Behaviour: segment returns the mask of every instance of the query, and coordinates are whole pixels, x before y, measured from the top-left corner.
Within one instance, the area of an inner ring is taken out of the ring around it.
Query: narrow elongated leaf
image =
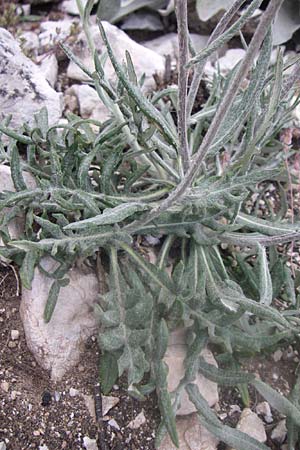
[[[165,272],[141,257],[135,252],[126,244],[120,242],[120,247],[124,249],[129,255],[154,281],[162,288],[164,288],[172,292],[176,293],[176,287],[172,281]]]
[[[16,145],[14,145],[12,151],[10,169],[11,167],[11,175],[16,191],[22,191],[27,189],[27,187],[22,174],[20,156]]]
[[[231,447],[240,450],[268,450],[268,447],[246,434],[238,430],[223,425],[211,409],[206,401],[200,393],[197,385],[189,384],[186,389],[190,399],[194,404],[199,414],[201,423],[214,435]]]
[[[128,93],[130,97],[132,97],[141,110],[148,118],[152,122],[156,123],[156,124],[169,142],[177,149],[177,139],[176,135],[170,127],[167,121],[162,115],[152,104],[141,92],[140,90],[129,81],[121,66],[116,59],[109,43],[104,29],[100,21],[98,23],[103,40],[105,44],[111,61],[117,75],[119,79],[124,86]]]
[[[254,375],[249,373],[243,372],[226,370],[218,368],[213,365],[207,363],[204,358],[200,356],[199,359],[199,370],[204,376],[210,380],[215,382],[221,385],[228,385],[230,386],[243,383],[248,383],[255,379]]]
[[[56,306],[61,285],[59,281],[55,280],[51,286],[49,292],[48,297],[44,311],[44,319],[45,323],[49,323],[52,317],[54,310]]]
[[[268,402],[276,409],[281,413],[285,415],[291,419],[297,426],[300,426],[300,410],[291,402],[287,398],[280,394],[270,386],[260,380],[257,379],[251,382],[251,383]]]
[[[118,377],[118,367],[117,360],[114,354],[109,352],[105,352],[100,358],[99,374],[101,386],[101,389],[104,395],[106,395],[110,392]]]
[[[34,269],[37,262],[39,258],[39,253],[35,251],[27,251],[25,255],[22,265],[20,269],[20,276],[22,283],[23,286],[27,289],[31,289],[31,285],[34,273]]]
[[[101,215],[98,215],[89,219],[83,220],[78,222],[74,222],[63,228],[67,230],[73,229],[71,230],[83,229],[88,228],[92,226],[100,226],[118,223],[121,222],[136,213],[149,209],[148,205],[141,203],[132,203],[122,204],[111,209],[107,208]]]
[[[265,248],[259,245],[259,256],[258,256],[260,276],[260,304],[271,305],[273,293],[272,288],[272,281],[269,269]]]

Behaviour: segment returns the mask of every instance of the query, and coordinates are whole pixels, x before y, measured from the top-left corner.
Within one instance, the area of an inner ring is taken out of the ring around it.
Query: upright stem
[[[188,72],[187,68],[188,56],[188,34],[187,11],[187,0],[177,0],[175,1],[178,30],[179,58],[178,65],[178,124],[179,146],[179,154],[181,157],[183,164],[184,174],[188,170],[190,159],[190,154],[188,145],[187,130],[187,94]]]
[[[249,46],[245,57],[234,77],[232,79],[230,85],[219,106],[209,128],[193,161],[183,179],[177,187],[158,207],[154,209],[142,220],[124,228],[129,232],[137,230],[140,227],[150,222],[160,215],[164,211],[181,198],[192,183],[212,143],[220,127],[223,123],[238,92],[242,83],[247,75],[254,62],[256,56],[269,30],[269,28],[277,12],[284,0],[271,0],[260,21]]]
[[[187,117],[189,118],[192,112],[192,109],[197,95],[206,61],[203,61],[196,66],[194,70],[194,74],[192,80],[189,92],[187,103]],[[209,38],[207,45],[211,44],[211,42],[217,38],[223,33],[230,22],[234,16],[240,8],[245,2],[245,0],[237,0],[233,5],[224,15]]]

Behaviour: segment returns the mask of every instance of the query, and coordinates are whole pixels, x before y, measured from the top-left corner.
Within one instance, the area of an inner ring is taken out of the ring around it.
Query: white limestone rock
[[[154,39],[143,42],[144,46],[154,51],[160,55],[165,57],[166,56],[170,56],[172,60],[176,60],[178,56],[178,38],[176,33],[169,33]],[[194,32],[190,34],[191,39],[196,51],[198,52],[206,46],[209,36],[195,34]]]
[[[49,82],[50,86],[54,88],[57,81],[58,73],[58,62],[56,57],[55,54],[50,54],[48,55],[42,55],[39,62],[39,67],[41,71],[44,75],[47,81]]]
[[[22,126],[24,122],[32,123],[34,118],[34,114],[41,110],[42,107],[47,107],[48,111],[50,124],[56,123],[61,116],[62,112],[62,97],[52,89],[39,68],[28,58],[23,53],[18,43],[7,30],[0,28],[0,120],[2,120],[10,114],[13,116],[9,126],[17,130]]]
[[[213,64],[210,62],[207,63],[205,67],[205,72],[208,76],[212,76],[217,71],[219,66],[221,74],[225,75],[229,72],[245,57],[246,51],[243,49],[235,48],[237,49],[230,49],[226,51],[225,55],[216,60],[217,61]]]
[[[53,315],[50,322],[46,324],[43,318],[44,309],[53,279],[47,277],[36,267],[31,290],[23,288],[20,312],[25,332],[27,345],[37,361],[43,368],[50,371],[53,380],[58,380],[62,378],[68,369],[78,363],[83,344],[97,329],[93,307],[98,295],[98,282],[95,274],[91,272],[84,272],[76,268],[71,269],[68,274],[70,281],[68,286],[61,288]],[[57,263],[51,258],[47,257],[42,260],[43,267],[48,271],[54,271]]]
[[[37,53],[39,46],[39,39],[37,33],[36,33],[32,31],[25,31],[18,36],[18,41],[24,53],[25,52],[33,52]]]
[[[168,378],[168,390],[171,392],[175,390],[183,377],[185,372],[184,365],[184,361],[186,354],[187,347],[184,340],[184,336],[185,332],[184,329],[177,329],[171,335],[167,351],[164,360],[169,367]],[[198,387],[201,394],[207,401],[210,407],[214,406],[219,401],[218,389],[217,384],[207,379],[202,375],[199,372],[194,382]],[[180,397],[181,405],[176,415],[186,415],[196,411],[194,404],[189,399],[187,392],[185,390]],[[213,355],[209,349],[205,348],[200,355],[209,363],[217,367],[217,363]]]
[[[64,12],[71,15],[75,16],[79,16],[79,13],[76,0],[64,0],[61,4],[60,9]],[[88,0],[81,0],[84,8]],[[95,0],[95,2],[93,3],[95,3],[99,0]]]
[[[237,429],[247,434],[260,442],[266,442],[267,438],[263,422],[257,415],[256,413],[252,412],[250,408],[245,408],[242,413],[237,426]]]
[[[179,440],[179,450],[216,450],[219,442],[217,438],[216,438],[210,433],[202,426],[196,413],[190,415],[182,417],[177,417],[176,422]],[[171,441],[170,437],[167,434],[159,448],[159,450],[178,450]]]
[[[92,118],[100,121],[104,121],[108,119],[110,115],[110,113],[100,99],[95,89],[88,85],[81,84],[74,84],[67,90],[66,95],[74,95],[77,99],[79,106],[79,113],[82,118]]]
[[[151,89],[154,85],[153,74],[158,73],[164,73],[165,63],[164,57],[132,40],[127,34],[115,26],[107,22],[102,22],[104,28],[117,60],[121,63],[125,58],[125,50],[129,51],[133,61],[138,78],[145,73],[146,77],[144,86],[145,90]],[[94,71],[94,63],[88,47],[86,37],[82,31],[78,37],[76,45],[73,49],[74,53],[79,59],[90,71]],[[72,61],[68,65],[67,73],[68,77],[75,80],[86,81],[90,78]],[[91,25],[90,31],[96,45],[96,48],[101,55],[106,49],[104,45],[97,25]],[[116,75],[108,58],[105,67],[105,73],[110,81],[116,81]]]
[[[52,46],[65,39],[71,35],[72,29],[79,22],[75,19],[63,19],[65,20],[53,21],[49,21],[41,22],[40,29],[39,39],[41,47],[48,46]]]
[[[271,439],[276,442],[280,444],[281,444],[284,442],[287,435],[286,419],[282,419],[272,431],[271,435]]]

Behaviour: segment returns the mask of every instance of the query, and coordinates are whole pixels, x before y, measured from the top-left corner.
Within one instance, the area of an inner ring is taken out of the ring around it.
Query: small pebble
[[[1,441],[0,444],[0,450],[6,450],[6,443],[3,441]]]
[[[264,417],[265,422],[270,423],[274,422],[273,421],[273,418],[270,406],[268,402],[264,401],[257,404],[256,409],[257,414],[258,414]]]
[[[281,420],[273,430],[271,434],[271,439],[281,444],[283,443],[285,439],[287,434],[286,422],[285,418],[284,420]]]
[[[34,430],[33,433],[34,436],[40,436],[40,431],[38,430]]]
[[[118,430],[120,430],[120,426],[118,424],[115,419],[112,419],[108,421],[108,424],[112,427]]]
[[[18,340],[20,335],[20,332],[17,330],[11,330],[11,338],[14,342],[14,340]]]
[[[272,355],[274,361],[277,362],[281,360],[283,355],[283,352],[279,349],[277,350],[273,353],[273,357]]]
[[[11,394],[11,400],[15,400],[16,399],[18,394],[20,394],[16,391],[12,391]]]
[[[2,391],[6,392],[6,394],[9,390],[9,383],[6,381],[2,381],[4,382],[1,382],[0,386]]]
[[[88,450],[98,450],[98,446],[96,441],[95,439],[91,439],[87,436],[84,436],[83,439],[83,444],[85,449]]]
[[[13,341],[9,341],[8,346],[8,347],[12,349],[16,347],[17,345],[17,343]]]
[[[39,450],[49,450],[48,446],[44,444],[41,446],[39,446]]]
[[[77,389],[71,388],[70,387],[69,394],[71,397],[76,397],[79,393],[79,391]]]
[[[144,410],[142,410],[128,425],[129,428],[133,429],[137,429],[141,426],[146,423],[146,418],[144,414]]]

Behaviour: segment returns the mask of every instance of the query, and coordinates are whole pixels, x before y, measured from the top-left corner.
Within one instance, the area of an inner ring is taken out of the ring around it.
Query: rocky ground
[[[60,352],[49,344],[52,332],[51,323],[45,330],[44,343],[49,359],[47,370],[40,368],[35,359],[43,363],[44,355],[34,358],[28,348],[20,315],[21,290],[16,269],[12,265],[0,264],[0,450],[23,450],[28,449],[51,450],[63,449],[110,450],[118,449],[139,450],[154,450],[154,433],[159,423],[159,416],[155,396],[151,396],[142,404],[127,394],[123,380],[119,380],[108,397],[103,397],[103,421],[96,417],[95,402],[98,392],[98,351],[94,325],[86,327],[84,348],[79,363],[65,373],[60,381],[51,380],[49,370],[53,371],[53,358]],[[100,104],[95,90],[86,83],[87,79],[74,63],[70,63],[59,46],[60,42],[69,45],[79,58],[90,66],[90,60],[86,41],[81,29],[73,0],[51,4],[16,6],[12,3],[2,2],[0,24],[10,31],[0,29],[0,118],[13,114],[11,125],[17,128],[43,106],[47,106],[50,112],[49,119],[51,123],[63,119],[69,111],[84,117],[103,121],[108,112]],[[199,377],[197,381],[207,392],[207,399],[224,423],[235,426],[253,435],[273,450],[286,450],[285,418],[272,411],[268,403],[251,392],[250,408],[245,408],[237,389],[221,389]],[[171,69],[176,61],[176,39],[173,16],[153,25],[149,32],[134,29],[134,24],[124,26],[128,34],[143,43],[139,44],[118,28],[107,24],[106,31],[118,57],[123,58],[125,48],[129,49],[139,75],[146,72],[146,89],[154,89],[161,78],[152,78],[155,73],[164,78],[166,66],[165,55],[171,55]],[[288,394],[295,381],[295,372],[299,364],[298,350],[290,346],[247,362],[246,369],[253,371],[283,394]],[[200,426],[188,402],[184,402],[186,413],[192,413],[178,420],[181,443],[180,450],[224,450],[224,445],[215,439]],[[219,61],[221,71],[229,70],[244,56],[244,50],[236,47],[236,40],[223,50],[223,56]],[[201,26],[190,12],[194,45],[199,51],[205,44],[212,25]],[[182,367],[182,343],[173,342],[174,347],[169,351],[170,365],[178,375]],[[100,53],[102,49],[97,27],[93,26],[92,31]],[[27,343],[33,351],[36,347],[36,337],[30,339],[27,331]],[[68,349],[70,361],[76,352],[72,345],[61,343]],[[293,248],[292,262],[299,265],[299,251]],[[174,450],[167,438],[161,446],[161,450]],[[206,67],[207,75],[214,70],[213,61]],[[256,23],[255,18],[247,33],[251,34]],[[264,215],[264,202],[258,206]],[[114,76],[112,69],[108,68],[112,80]],[[36,283],[36,296],[41,286]],[[90,321],[91,311],[87,310],[87,316]],[[169,379],[170,385],[177,380]],[[21,15],[16,19],[16,10]],[[209,352],[207,358],[213,358]]]

